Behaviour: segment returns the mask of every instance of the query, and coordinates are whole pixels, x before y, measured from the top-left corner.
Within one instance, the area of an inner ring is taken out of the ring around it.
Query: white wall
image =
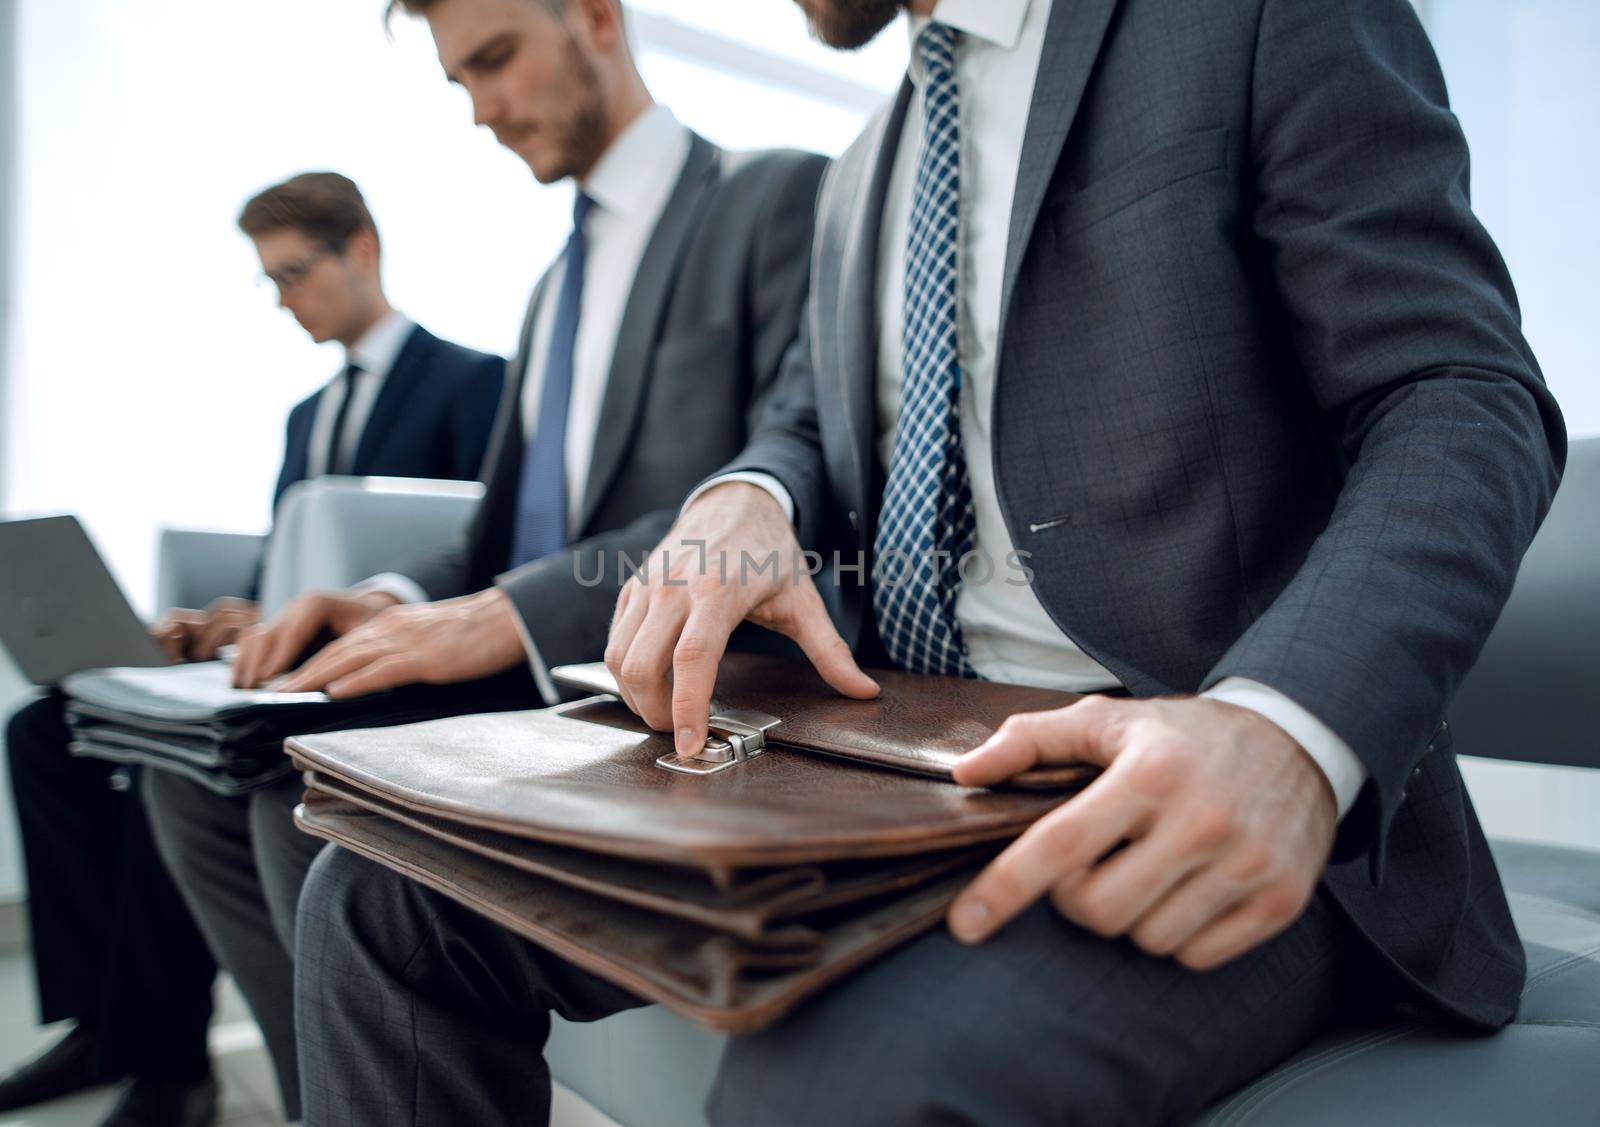
[[[257,531],[265,526],[288,408],[339,369],[335,345],[318,349],[254,282],[258,269],[248,242],[232,228],[238,206],[253,190],[302,168],[332,166],[364,186],[385,240],[387,284],[396,303],[441,334],[490,351],[510,351],[530,285],[567,237],[570,190],[539,188],[520,161],[472,126],[467,99],[443,80],[424,24],[400,18],[390,44],[379,20],[383,2],[329,3],[325,0],[20,0],[19,214],[26,218],[15,253],[19,290],[3,506],[9,511],[78,511],[137,600],[152,590],[157,527],[165,523]],[[808,42],[789,0],[706,1],[739,36],[716,66],[684,54],[709,37],[690,23],[676,52],[641,42],[640,65],[653,88],[688,124],[733,147],[792,143],[837,152],[858,132],[864,108],[774,86],[758,71],[733,74],[728,68],[789,42],[797,51],[776,57],[804,74],[823,49]],[[838,88],[871,96],[896,78],[905,47],[887,41],[871,55],[830,60]],[[640,16],[656,29],[669,25],[645,3]]]
[[[14,124],[14,92],[15,0],[0,0],[0,405],[4,405],[10,373],[8,340],[11,328],[13,307],[12,234],[15,217],[12,198],[15,181]],[[21,869],[7,769],[0,764],[0,903],[15,896],[22,889]],[[8,715],[28,690],[7,656],[0,652],[0,714]],[[7,426],[0,425],[0,498],[5,495],[5,453],[9,438]],[[0,424],[7,420],[0,409]]]
[[[1592,331],[1596,302],[1596,264],[1600,262],[1600,60],[1600,4],[1592,0],[1429,0],[1423,13],[1443,66],[1452,102],[1471,146],[1473,205],[1505,255],[1519,293],[1526,334],[1561,405],[1573,436],[1600,434],[1600,369]]]

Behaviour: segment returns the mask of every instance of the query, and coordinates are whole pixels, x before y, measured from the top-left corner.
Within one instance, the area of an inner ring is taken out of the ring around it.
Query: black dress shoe
[[[0,1077],[0,1112],[15,1110],[114,1082],[121,1077],[105,1074],[99,1067],[97,1042],[92,1033],[82,1028],[75,1028],[53,1046],[37,1057]]]
[[[199,1080],[187,1081],[156,1080],[135,1078],[131,1087],[102,1123],[100,1127],[208,1127],[216,1120],[219,1092],[215,1077],[209,1074]]]

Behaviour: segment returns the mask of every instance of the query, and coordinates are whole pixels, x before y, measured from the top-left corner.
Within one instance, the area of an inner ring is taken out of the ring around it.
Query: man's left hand
[[[261,618],[261,604],[232,597],[223,597],[215,600],[203,611],[181,608],[171,608],[149,627],[150,633],[162,647],[170,661],[175,663],[212,661],[216,658],[220,649],[237,641],[242,633],[258,623]]]
[[[992,738],[962,758],[955,769],[955,781],[968,786],[991,785],[1036,765],[1080,761],[1106,768],[1084,791],[1039,820],[985,868],[951,905],[948,924],[962,942],[982,942],[1042,895],[1048,895],[1061,915],[1106,938],[1126,936],[1151,955],[1171,956],[1194,971],[1216,968],[1285,930],[1305,909],[1330,856],[1338,819],[1335,797],[1325,775],[1303,748],[1267,719],[1239,706],[1197,697],[1138,701],[1088,697],[1062,709],[1011,716]]]
[[[499,673],[526,659],[513,605],[504,592],[493,588],[473,595],[434,603],[391,606],[321,650],[315,657],[271,687],[286,692],[325,690],[333,698],[349,698],[413,683],[447,684],[477,679]]]

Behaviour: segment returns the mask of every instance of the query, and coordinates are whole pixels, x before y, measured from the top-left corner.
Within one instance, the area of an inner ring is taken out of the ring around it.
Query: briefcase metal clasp
[[[781,723],[780,719],[755,710],[741,709],[728,709],[716,712],[708,719],[708,736],[700,752],[696,756],[684,757],[675,752],[657,757],[656,764],[664,769],[681,773],[700,775],[712,774],[738,765],[762,753],[766,749],[765,733]]]

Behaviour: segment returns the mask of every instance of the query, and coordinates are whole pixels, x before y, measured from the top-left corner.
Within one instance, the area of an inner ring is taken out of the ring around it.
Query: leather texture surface
[[[698,866],[710,870],[910,855],[1011,837],[1066,797],[1064,790],[968,789],[934,778],[847,762],[839,752],[819,755],[779,746],[717,775],[689,776],[661,769],[654,761],[673,750],[671,738],[650,731],[620,703],[601,698],[539,711],[480,715],[383,730],[336,732],[292,738],[287,745],[297,764],[399,805],[501,833],[630,857]],[[829,738],[840,749],[851,743],[852,730],[841,725]],[[1017,690],[988,683],[984,688],[1002,700]]]
[[[313,813],[330,812],[338,801],[402,824],[488,862],[730,933],[754,944],[793,945],[796,934],[783,932],[788,921],[910,888],[993,854],[997,846],[968,847],[891,861],[837,862],[764,869],[706,870],[616,857],[509,836],[412,811],[310,771],[305,802]]]
[[[1333,1030],[1196,1121],[1196,1127],[1342,1127],[1353,1122],[1375,1127],[1412,1127],[1419,1124],[1483,1127],[1524,1124],[1534,1127],[1586,1127],[1600,1121],[1600,881],[1600,852],[1498,841],[1493,844],[1527,956],[1528,976],[1515,1019],[1495,1035],[1473,1035],[1420,1018]]]
[[[957,677],[935,677],[890,669],[867,669],[882,689],[877,699],[862,701],[842,697],[828,686],[809,664],[782,657],[729,653],[719,665],[712,710],[753,709],[781,719],[780,725],[766,734],[769,742],[948,779],[957,758],[989,738],[1011,714],[1063,707],[1081,698],[1079,694]],[[555,667],[550,673],[558,683],[583,691],[619,696],[616,682],[603,663]],[[1009,786],[1057,788],[1085,783],[1098,769],[1080,765],[1029,770],[1009,779]]]
[[[1055,788],[961,788],[949,780],[950,765],[1014,712],[1071,702],[1070,695],[976,681],[885,674],[881,700],[849,703],[828,690],[806,665],[751,655],[728,655],[718,686],[718,706],[757,709],[781,717],[784,742],[716,774],[692,775],[665,770],[655,762],[674,747],[614,699],[599,697],[539,711],[469,716],[373,731],[332,732],[294,737],[287,745],[309,788],[297,818],[301,827],[428,885],[571,961],[714,1030],[758,1029],[844,973],[939,922],[951,898],[1001,845],[1069,796],[1088,775],[1081,769],[1055,773]]]
[[[665,737],[597,726],[561,726],[558,712],[499,714],[387,730],[377,739],[350,732],[294,738],[289,744],[297,762],[398,803],[499,832],[628,856],[718,868],[812,862],[847,857],[899,855],[1012,835],[1060,800],[1055,794],[965,791],[937,781],[852,766],[777,748],[737,769],[706,777],[676,775],[655,766],[654,759],[671,748]]]
[[[551,881],[469,852],[407,825],[313,790],[295,814],[301,828],[421,882],[579,966],[712,1030],[746,1032],[769,1025],[806,997],[869,960],[937,924],[950,900],[975,874],[979,861],[959,866],[899,892],[821,914],[814,927],[799,921],[751,940],[568,883]]]

